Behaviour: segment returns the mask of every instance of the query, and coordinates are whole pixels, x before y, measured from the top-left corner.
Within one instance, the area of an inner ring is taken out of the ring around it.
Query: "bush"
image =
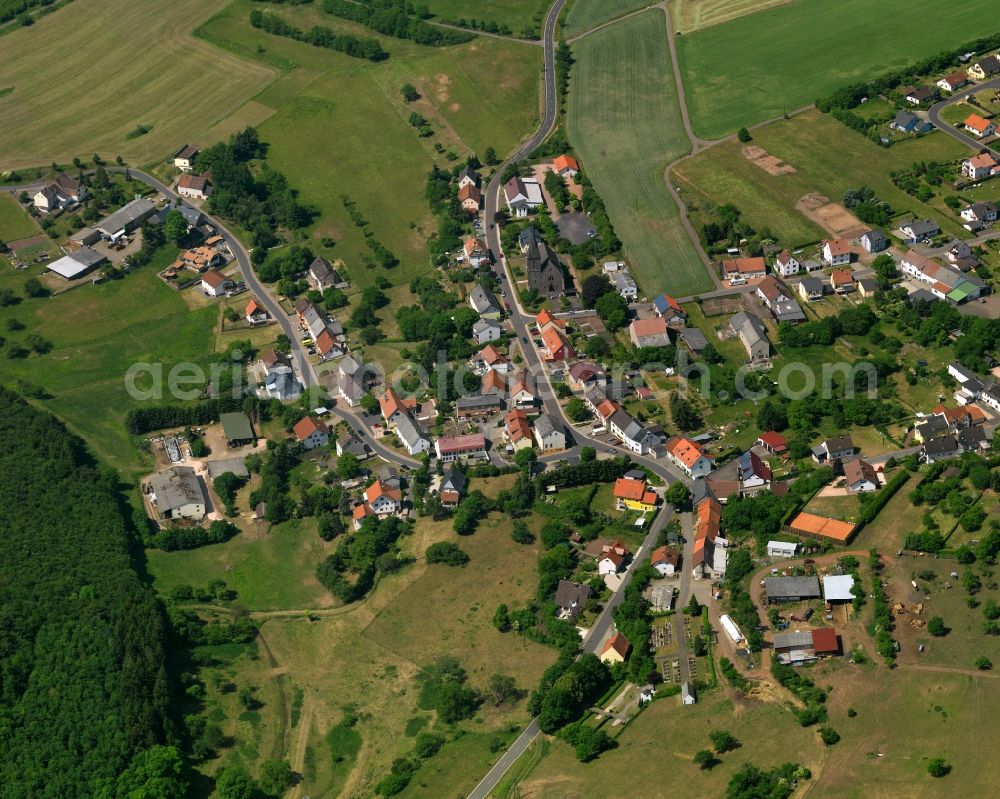
[[[821,739],[826,746],[831,746],[837,743],[840,739],[840,735],[832,728],[828,726],[822,726],[818,731]]]
[[[428,547],[425,554],[428,563],[442,563],[447,565],[456,567],[466,565],[469,561],[469,556],[455,544],[451,542],[439,542]]]
[[[930,618],[927,624],[927,630],[932,636],[939,637],[945,636],[949,631],[941,617],[937,616]]]
[[[949,774],[952,768],[942,757],[934,757],[929,760],[927,764],[927,771],[932,777],[941,778]]]

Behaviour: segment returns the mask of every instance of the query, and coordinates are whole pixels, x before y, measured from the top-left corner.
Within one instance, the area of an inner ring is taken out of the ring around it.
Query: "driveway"
[[[559,215],[554,222],[561,235],[575,245],[583,244],[592,238],[592,233],[596,234],[596,229],[585,212],[572,212]]]

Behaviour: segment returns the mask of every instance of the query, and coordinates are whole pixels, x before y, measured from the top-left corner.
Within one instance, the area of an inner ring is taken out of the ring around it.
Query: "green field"
[[[577,36],[597,26],[634,11],[655,4],[650,0],[572,0],[568,12],[565,13],[564,28],[565,35],[569,37]]]
[[[312,520],[294,520],[272,528],[263,538],[254,539],[242,534],[225,543],[177,552],[147,551],[147,568],[154,578],[157,589],[165,594],[178,585],[206,586],[212,579],[224,579],[230,588],[237,592],[236,604],[239,608],[254,611],[315,609],[333,606],[335,599],[316,581],[314,568],[334,547],[320,539]],[[296,579],[289,579],[289,569],[297,575]]]
[[[1000,29],[991,0],[953,0],[944,15],[937,0],[884,0],[876,7],[879,20],[934,19],[932,24],[918,25],[891,36],[884,24],[871,24],[872,4],[869,0],[844,0],[834,3],[818,0],[797,0],[793,3],[747,16],[680,37],[677,41],[689,108],[695,133],[708,139],[733,133],[738,127],[776,117],[810,103],[838,87],[893,69]],[[967,23],[970,19],[983,20],[971,29]]]
[[[434,15],[443,19],[456,20],[462,19],[492,22],[507,26],[514,37],[519,37],[532,30],[534,36],[539,36],[541,25],[546,11],[550,4],[549,0],[427,0],[421,4],[427,6]]]
[[[572,73],[567,124],[568,133],[586,171],[602,197],[642,291],[650,297],[664,290],[685,296],[711,287],[713,283],[679,220],[679,212],[666,189],[663,174],[666,165],[690,149],[682,125],[668,55],[664,11],[655,8],[582,39],[574,47],[575,64]]]
[[[0,241],[9,242],[34,236],[38,234],[40,230],[25,212],[22,207],[12,196],[5,194],[0,194]]]
[[[11,342],[36,332],[54,344],[50,353],[0,361],[0,382],[11,383],[20,378],[42,387],[54,396],[41,403],[59,416],[92,447],[95,453],[126,476],[136,477],[150,456],[140,452],[125,431],[123,420],[126,411],[136,403],[127,393],[124,382],[127,369],[136,362],[164,365],[164,376],[181,361],[206,365],[214,351],[215,307],[189,308],[183,297],[156,278],[156,270],[171,262],[176,251],[164,247],[152,264],[128,275],[124,279],[80,287],[49,299],[25,299],[15,305],[0,308],[0,326],[13,317],[25,326],[23,331],[1,334]],[[5,265],[0,268],[0,288],[9,288],[22,297],[25,278],[40,274],[42,266],[16,272]]]
[[[430,48],[379,36],[390,60],[374,64],[252,29],[247,18],[255,3],[237,0],[197,29],[194,35],[238,56],[281,70],[281,77],[255,98],[255,104],[270,110],[258,130],[270,145],[269,160],[320,214],[310,231],[314,250],[345,261],[351,281],[364,287],[383,275],[398,286],[427,271],[426,239],[435,230],[424,195],[426,175],[434,161],[449,169],[453,162],[435,150],[436,142],[459,157],[491,147],[505,154],[537,123],[540,47],[482,37],[457,47]],[[401,260],[391,271],[364,269],[360,258],[369,252],[361,229],[353,224],[340,199],[347,194],[379,240]],[[295,8],[295,25],[321,24],[367,37],[371,32],[307,7]],[[422,140],[407,120],[414,110],[430,121],[435,135]],[[422,99],[407,105],[399,94],[403,83],[414,84]],[[336,241],[334,248],[324,248],[318,240],[328,236]]]
[[[733,141],[711,147],[677,165],[672,173],[681,188],[696,226],[705,221],[705,205],[732,203],[742,211],[742,218],[759,230],[768,227],[782,245],[791,247],[825,238],[828,233],[794,209],[797,202],[808,193],[818,192],[838,203],[847,189],[869,185],[898,212],[910,212],[918,218],[935,217],[946,231],[955,235],[964,233],[942,202],[943,190],[927,204],[921,202],[894,186],[889,177],[890,171],[905,168],[917,161],[951,161],[966,156],[968,151],[957,142],[938,133],[884,149],[820,112],[814,110],[755,129],[753,143],[796,169],[795,174],[771,175],[743,157],[741,143]]]
[[[191,38],[189,32],[200,21],[224,5],[225,0],[181,0],[168,4],[105,0],[97,14],[91,4],[74,2],[27,28],[16,30],[3,38],[4,57],[0,61],[0,87],[13,87],[13,91],[0,96],[0,115],[4,129],[0,169],[71,160],[75,155],[87,159],[95,151],[112,160],[119,153],[134,163],[161,159],[189,140],[207,144],[229,132],[227,120],[274,78],[274,70],[230,56]],[[140,124],[153,126],[148,134],[129,140],[125,136]]]

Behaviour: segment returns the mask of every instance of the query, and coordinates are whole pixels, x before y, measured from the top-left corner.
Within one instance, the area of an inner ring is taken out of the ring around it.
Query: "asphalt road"
[[[995,145],[986,145],[980,140],[946,122],[941,119],[941,111],[945,108],[956,103],[977,92],[990,89],[1000,89],[1000,79],[993,79],[962,90],[935,104],[928,110],[928,117],[931,122],[944,133],[978,152],[984,149],[988,149],[1000,156],[1000,151]]]

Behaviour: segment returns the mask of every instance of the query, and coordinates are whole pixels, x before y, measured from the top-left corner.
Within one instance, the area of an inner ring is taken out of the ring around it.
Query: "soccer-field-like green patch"
[[[653,8],[579,40],[573,47],[575,62],[572,72],[567,115],[567,133],[581,160],[581,164],[604,201],[627,258],[644,293],[651,297],[662,291],[686,296],[712,287],[712,281],[680,222],[679,211],[666,188],[663,169],[671,162],[688,151],[690,146],[682,125],[674,80],[671,73],[664,11]]]
[[[1000,17],[992,0],[953,0],[944,6],[937,0],[839,0],[799,0],[676,38],[694,132],[706,138],[722,137],[738,128],[778,116],[808,104],[836,88],[910,63],[1000,29]],[[920,20],[910,26],[905,20]]]

